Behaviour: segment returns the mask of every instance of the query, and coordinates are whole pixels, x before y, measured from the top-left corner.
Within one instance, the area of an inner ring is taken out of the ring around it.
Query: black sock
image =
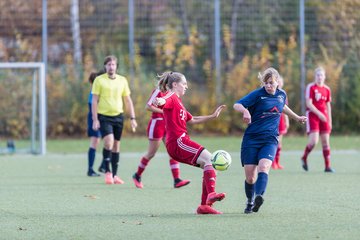
[[[106,150],[104,147],[103,152],[103,159],[105,163],[105,170],[106,172],[110,172],[110,164],[111,156],[111,152],[110,150]]]
[[[111,157],[111,163],[113,176],[117,175],[118,166],[119,158],[119,152],[112,152]]]

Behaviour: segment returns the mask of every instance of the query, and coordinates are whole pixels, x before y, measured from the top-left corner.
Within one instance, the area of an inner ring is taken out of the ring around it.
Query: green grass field
[[[136,169],[140,158],[147,148],[146,138],[130,138],[125,136],[123,143],[119,174],[126,181],[124,185],[105,185],[102,178],[90,178],[85,175],[87,162],[86,155],[88,140],[52,140],[48,142],[48,154],[44,156],[36,156],[20,154],[0,156],[0,239],[159,239],[335,239],[360,239],[360,208],[357,202],[360,196],[359,192],[360,168],[359,153],[360,137],[332,137],[332,159],[336,174],[324,174],[322,156],[319,145],[309,157],[310,172],[303,172],[299,159],[306,142],[306,137],[285,137],[281,163],[285,166],[284,170],[271,171],[264,204],[258,213],[247,215],[243,214],[245,200],[243,184],[244,180],[244,173],[239,161],[239,152],[240,137],[222,137],[194,138],[212,151],[219,149],[229,150],[234,162],[228,171],[218,173],[217,191],[227,192],[226,200],[215,204],[215,208],[225,213],[221,216],[201,216],[193,214],[200,201],[202,175],[201,170],[181,164],[181,177],[193,180],[191,184],[181,189],[173,189],[167,157],[163,149],[152,161],[143,175],[144,189],[136,189],[130,177]],[[99,150],[95,166],[99,164],[101,158]]]

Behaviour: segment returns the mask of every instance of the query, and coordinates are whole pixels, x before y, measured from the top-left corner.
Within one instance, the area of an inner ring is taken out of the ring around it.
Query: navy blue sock
[[[105,164],[105,171],[107,172],[111,172],[110,169],[111,153],[111,151],[110,150],[106,150],[104,147],[103,152],[103,157]]]
[[[96,153],[96,149],[90,147],[88,151],[88,171],[94,170],[93,169],[93,167],[95,159]]]
[[[254,194],[254,184],[250,184],[245,181],[245,193],[249,203],[253,202]]]
[[[267,186],[268,180],[268,174],[263,172],[260,172],[259,171],[257,180],[255,184],[255,194],[258,195],[263,195],[265,192]]]

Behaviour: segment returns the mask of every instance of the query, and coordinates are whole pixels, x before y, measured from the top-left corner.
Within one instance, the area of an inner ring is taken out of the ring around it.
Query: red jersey
[[[279,135],[283,135],[287,133],[286,118],[286,114],[284,113],[282,113],[280,117],[279,126]],[[288,99],[286,99],[286,105],[288,105]]]
[[[287,133],[286,122],[285,118],[285,114],[283,112],[280,117],[279,128],[279,135],[283,135]]]
[[[326,114],[327,116],[327,103],[332,101],[331,100],[331,92],[330,88],[326,85],[322,86],[319,86],[314,83],[311,83],[307,85],[306,92],[306,96],[305,94],[306,99],[310,98],[311,99],[313,104],[320,112]]]
[[[155,89],[154,89],[150,97],[147,102],[147,105],[150,106],[156,106],[152,104],[154,103],[153,102],[155,98],[165,97],[164,96],[168,93],[163,93],[157,88]],[[161,113],[152,112],[151,118],[155,119],[158,118],[163,118],[163,114]]]
[[[173,141],[177,141],[178,138],[183,135],[187,135],[187,128],[186,123],[194,117],[187,111],[183,105],[181,100],[175,93],[170,92],[165,96],[163,97],[167,102],[163,105],[163,109],[166,128],[166,144]]]

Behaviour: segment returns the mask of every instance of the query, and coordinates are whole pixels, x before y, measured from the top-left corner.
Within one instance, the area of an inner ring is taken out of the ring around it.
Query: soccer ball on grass
[[[216,170],[223,171],[227,170],[229,166],[230,166],[232,161],[231,157],[229,153],[223,150],[217,150],[212,154],[211,161],[213,166]]]

